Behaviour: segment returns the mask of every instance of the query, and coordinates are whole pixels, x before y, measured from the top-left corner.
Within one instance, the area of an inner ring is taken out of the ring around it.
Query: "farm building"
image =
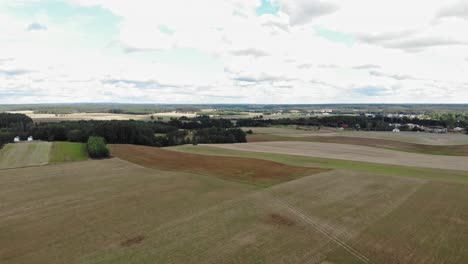
[[[20,142],[20,138],[21,137],[17,136],[14,138],[14,142]]]
[[[33,137],[31,136],[29,136],[27,140],[28,141],[33,141]]]
[[[439,133],[439,134],[443,133],[447,133],[448,129],[440,126],[432,126],[434,127],[429,127],[425,129],[425,132],[432,133]]]

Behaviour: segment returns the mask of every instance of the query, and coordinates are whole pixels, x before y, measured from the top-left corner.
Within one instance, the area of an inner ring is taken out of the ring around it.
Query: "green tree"
[[[92,136],[88,138],[87,147],[88,153],[90,157],[95,158],[104,158],[109,156],[109,151],[106,145],[105,139],[102,137],[98,137]]]

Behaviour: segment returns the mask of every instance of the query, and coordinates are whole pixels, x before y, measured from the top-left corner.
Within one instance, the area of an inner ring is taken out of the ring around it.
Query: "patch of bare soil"
[[[195,173],[251,183],[263,186],[268,186],[275,184],[310,175],[327,171],[326,169],[292,166],[270,161],[247,158],[212,156],[184,153],[166,150],[154,147],[130,145],[110,145],[111,153],[114,156],[142,166],[164,170],[169,170]]]
[[[267,223],[282,226],[292,226],[296,224],[296,221],[285,216],[275,213],[272,214],[271,213],[266,221]]]
[[[120,245],[123,247],[130,247],[139,244],[141,244],[145,238],[144,236],[140,235],[137,236],[132,238],[131,238],[121,242]]]

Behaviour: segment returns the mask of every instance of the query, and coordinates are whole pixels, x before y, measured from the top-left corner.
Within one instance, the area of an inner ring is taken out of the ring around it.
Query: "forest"
[[[11,142],[16,135],[24,138],[30,135],[36,140],[54,141],[87,142],[90,137],[96,136],[104,138],[107,143],[112,144],[129,144],[164,147],[162,146],[169,146],[192,143],[231,143],[246,142],[246,135],[241,129],[235,128],[233,124],[230,120],[218,119],[212,119],[206,116],[203,116],[191,119],[185,118],[173,119],[168,122],[158,121],[152,121],[148,122],[131,120],[127,121],[66,121],[55,123],[33,123],[32,119],[23,114],[0,114],[0,142],[4,143]]]

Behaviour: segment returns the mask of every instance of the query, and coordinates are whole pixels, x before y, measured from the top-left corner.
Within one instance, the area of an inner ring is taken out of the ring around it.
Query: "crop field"
[[[86,148],[86,144],[82,143],[64,142],[53,142],[50,152],[50,156],[49,163],[56,163],[76,161],[80,161],[88,159],[87,149]]]
[[[335,170],[346,170],[350,172],[355,172],[371,174],[383,176],[397,176],[455,183],[467,183],[468,179],[468,171],[458,170],[455,168],[450,169],[430,168],[405,166],[389,164],[364,162],[348,160],[318,157],[294,155],[290,155],[278,153],[262,152],[244,151],[233,149],[214,147],[203,145],[194,146],[190,145],[171,147],[164,149],[181,152],[212,156],[237,157],[251,158],[267,160],[295,166],[305,167],[324,168]]]
[[[462,184],[409,177],[396,177],[337,169],[295,179],[265,188],[251,184],[204,174],[199,171],[195,174],[179,171],[148,168],[116,158],[104,160],[76,162],[30,168],[13,169],[0,172],[0,231],[0,263],[76,263],[80,264],[101,263],[143,264],[150,263],[381,263],[467,263],[468,253],[464,247],[468,239],[466,229],[468,206],[468,177]],[[214,168],[205,168],[205,174]],[[183,161],[186,156],[178,155]]]
[[[275,162],[244,158],[211,157],[200,155],[184,153],[180,153],[152,147],[123,145],[111,145],[111,154],[116,157],[144,166],[158,169],[189,172],[224,178],[232,180],[250,183],[263,186],[267,186],[309,175],[326,171],[326,169],[300,167],[287,165]]]
[[[51,163],[56,163],[76,161],[80,161],[88,159],[86,144],[81,143],[61,142],[25,142],[13,144],[8,144],[0,150],[0,169],[18,168],[23,167],[45,165]]]
[[[1,169],[30,166],[34,166],[47,164],[49,160],[49,154],[52,143],[46,142],[23,142],[25,143],[9,144],[0,149],[0,169]]]
[[[249,142],[281,141],[290,141],[313,142],[344,144],[372,147],[402,151],[427,154],[438,155],[464,156],[468,156],[468,145],[432,145],[411,143],[402,141],[374,138],[370,138],[346,136],[308,136],[298,137],[282,136],[269,134],[257,135],[251,135],[247,138]]]
[[[468,145],[468,137],[464,134],[443,134],[408,132],[402,132],[398,133],[388,132],[360,131],[337,131],[333,128],[321,128],[320,130],[312,129],[308,130],[300,129],[296,129],[295,126],[286,126],[284,127],[256,127],[246,128],[245,130],[251,129],[254,133],[254,135],[250,135],[251,140],[260,141],[270,140],[272,136],[287,137],[291,138],[292,137],[303,138],[295,140],[305,140],[306,137],[347,137],[371,139],[378,139],[426,145]],[[293,140],[295,139],[283,139],[286,140]]]
[[[361,146],[340,144],[311,142],[281,141],[276,142],[262,142],[238,144],[214,144],[209,146],[236,150],[293,155],[316,157],[357,161],[418,167],[422,167],[439,169],[458,170],[468,170],[468,157],[434,155],[411,153]]]

